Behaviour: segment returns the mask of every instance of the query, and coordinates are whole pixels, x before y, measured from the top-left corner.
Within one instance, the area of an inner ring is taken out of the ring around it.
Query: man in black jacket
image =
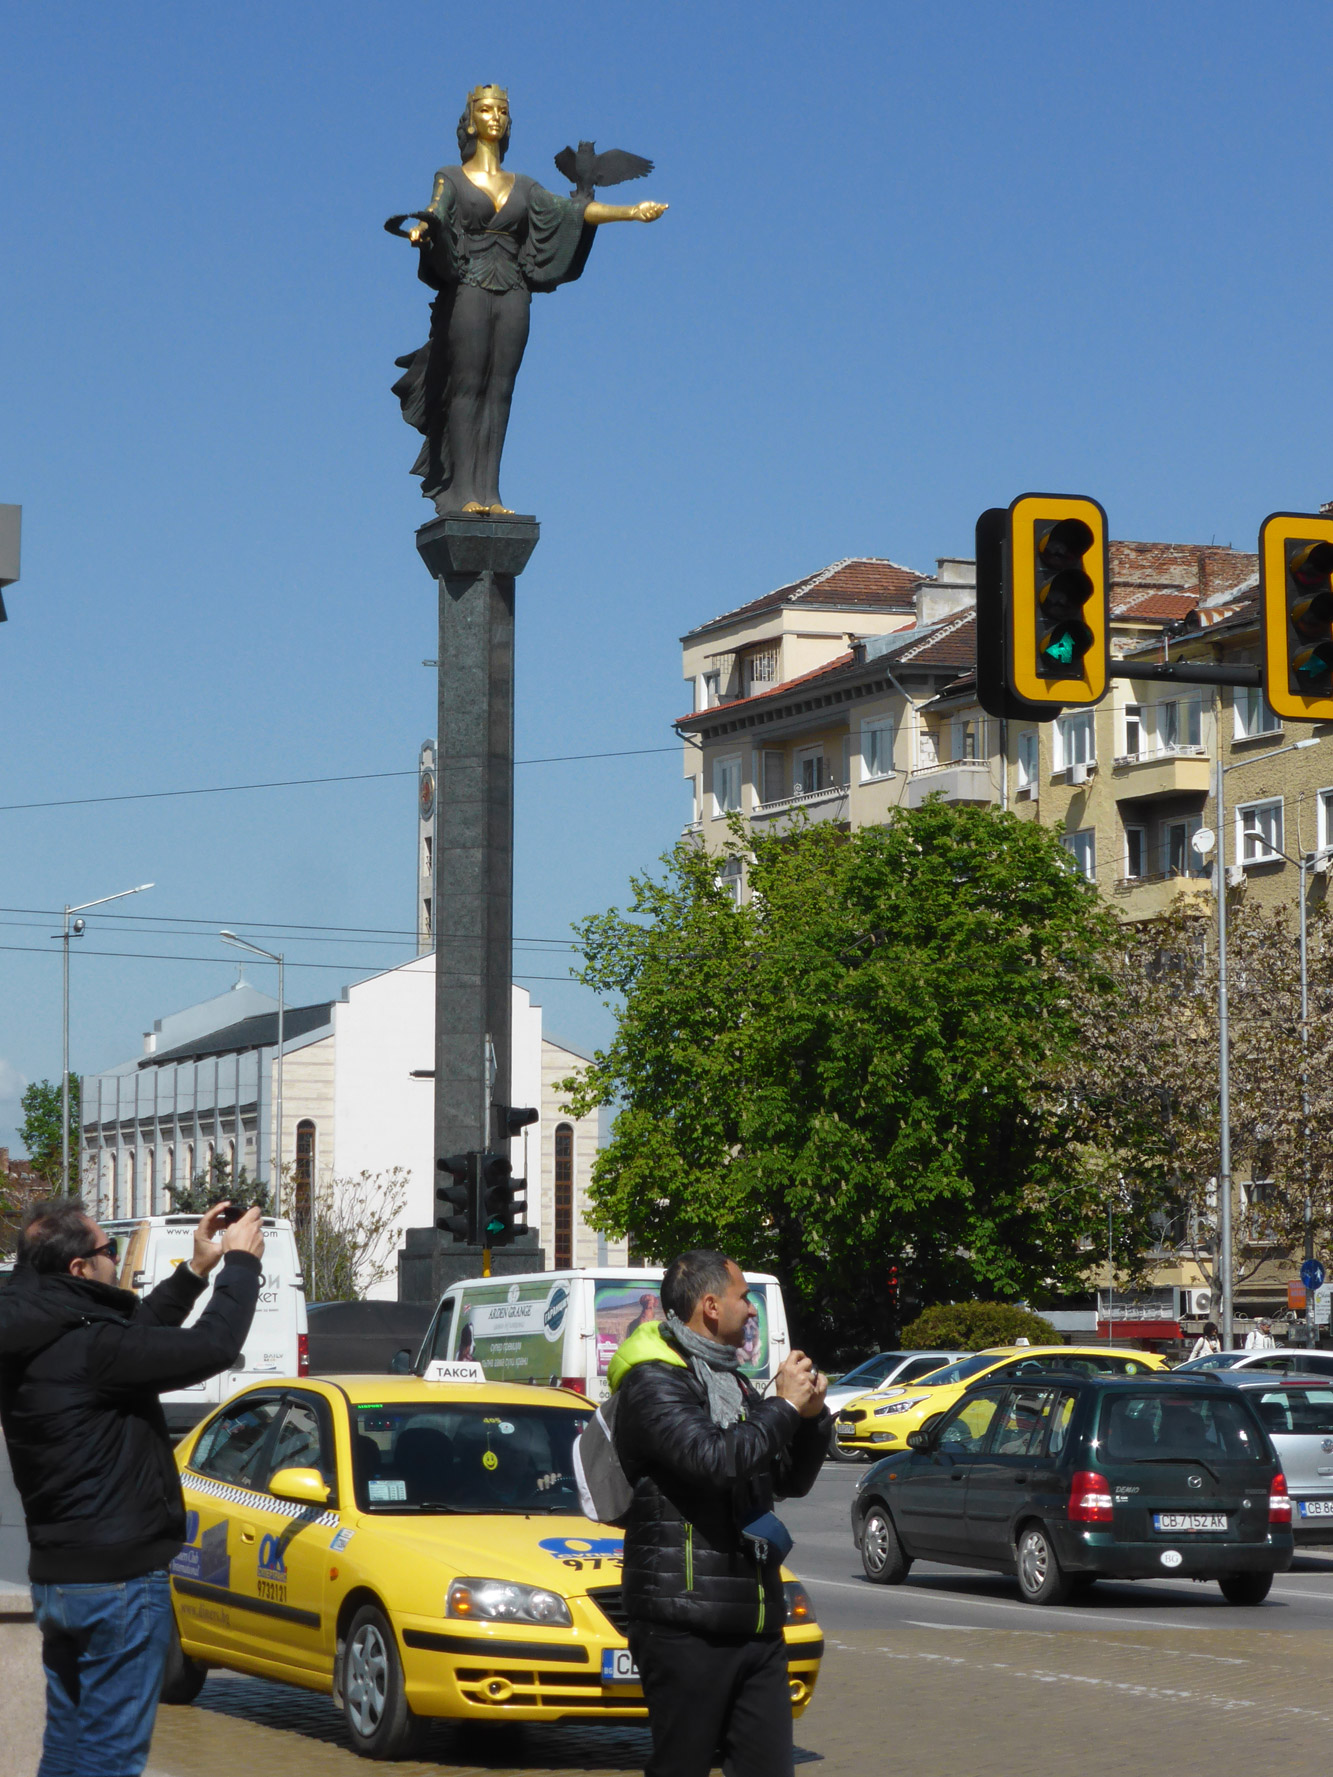
[[[654,1743],[648,1777],[707,1777],[720,1750],[728,1777],[790,1777],[793,1767],[792,1722],[783,1635],[782,1526],[771,1516],[775,1497],[808,1493],[828,1448],[827,1381],[804,1354],[794,1351],[777,1371],[775,1399],[763,1399],[740,1371],[747,1324],[755,1313],[738,1266],[714,1251],[693,1251],[673,1260],[660,1292],[665,1323],[646,1323],[628,1338],[613,1359],[609,1381],[620,1397],[615,1422],[618,1455],[635,1489],[625,1534],[624,1592],[631,1646],[642,1680]]]
[[[258,1292],[263,1242],[260,1213],[253,1208],[217,1237],[226,1204],[214,1205],[195,1229],[193,1256],[144,1300],[116,1287],[117,1247],[73,1199],[36,1205],[19,1239],[16,1271],[0,1295],[0,1418],[28,1527],[32,1589],[47,1682],[47,1725],[38,1777],[135,1777],[146,1763],[173,1617],[166,1567],[185,1541],[185,1512],[159,1392],[196,1384],[234,1364],[248,1332]],[[210,1301],[195,1326],[182,1327],[214,1267],[225,1259]]]

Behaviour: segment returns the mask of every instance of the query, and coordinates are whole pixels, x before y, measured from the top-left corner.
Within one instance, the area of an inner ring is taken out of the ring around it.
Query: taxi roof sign
[[[474,1361],[453,1361],[442,1359],[433,1359],[428,1363],[421,1379],[428,1383],[484,1383],[486,1379],[481,1365]]]

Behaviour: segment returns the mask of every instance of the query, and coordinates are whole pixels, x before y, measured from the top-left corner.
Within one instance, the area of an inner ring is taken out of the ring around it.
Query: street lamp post
[[[156,885],[148,883],[76,906],[66,904],[63,909],[62,948],[62,1080],[61,1103],[61,1193],[67,1192],[69,1187],[69,948],[71,935],[82,936],[84,928],[83,920],[75,921],[72,933],[71,915],[108,902],[146,891]]]
[[[1233,1276],[1233,1241],[1231,1184],[1231,1153],[1227,952],[1225,777],[1229,772],[1315,746],[1319,739],[1311,738],[1229,765],[1222,764],[1220,708],[1218,714],[1218,756],[1215,778],[1217,837],[1216,891],[1218,922],[1219,1110],[1219,1234],[1221,1282],[1222,1349],[1232,1350]],[[1302,1042],[1306,1036],[1306,954],[1305,863],[1301,860],[1301,912]],[[1311,1207],[1307,1194],[1306,1213],[1307,1257],[1312,1239]],[[1288,856],[1276,848],[1269,848],[1273,856]]]
[[[277,1064],[275,1086],[275,1136],[270,1171],[274,1194],[274,1215],[281,1215],[282,1203],[283,1092],[285,1029],[284,954],[270,952],[224,928],[219,935],[225,942],[274,962],[278,970]],[[312,1276],[314,1261],[314,1208],[312,1179],[310,1205],[310,1247]],[[238,1128],[237,1133],[238,1153],[240,1149],[240,1132]]]

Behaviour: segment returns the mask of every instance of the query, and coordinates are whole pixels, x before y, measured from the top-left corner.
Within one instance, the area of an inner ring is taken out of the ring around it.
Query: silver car
[[[1297,1347],[1287,1349],[1245,1350],[1213,1353],[1189,1360],[1176,1367],[1178,1372],[1188,1373],[1236,1371],[1240,1374],[1251,1375],[1255,1372],[1284,1374],[1296,1372],[1333,1378],[1333,1350],[1307,1350]]]
[[[1233,1369],[1216,1372],[1209,1381],[1228,1381],[1249,1395],[1279,1455],[1292,1503],[1292,1527],[1296,1544],[1333,1541],[1333,1377],[1295,1373],[1279,1376],[1256,1376],[1252,1370]]]
[[[873,1392],[903,1383],[920,1380],[930,1373],[971,1354],[953,1350],[884,1351],[845,1373],[828,1390],[825,1403],[836,1419],[840,1408],[852,1400]],[[866,1460],[860,1452],[843,1450],[837,1442],[836,1428],[832,1435],[831,1452],[835,1459],[846,1462]]]

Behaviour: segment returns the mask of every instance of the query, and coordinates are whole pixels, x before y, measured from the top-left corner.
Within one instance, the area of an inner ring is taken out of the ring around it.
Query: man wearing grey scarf
[[[646,1777],[706,1777],[720,1755],[727,1777],[792,1777],[792,1720],[785,1645],[782,1552],[791,1542],[773,1511],[775,1498],[808,1493],[828,1449],[829,1418],[823,1404],[826,1382],[803,1353],[793,1352],[777,1370],[772,1398],[764,1398],[744,1373],[742,1350],[755,1309],[739,1267],[719,1253],[695,1250],[668,1266],[660,1292],[665,1321],[641,1325],[628,1336],[613,1358],[608,1380],[617,1397],[615,1436],[618,1455],[634,1490],[624,1537],[624,1597],[630,1646],[641,1676],[654,1744]]]

